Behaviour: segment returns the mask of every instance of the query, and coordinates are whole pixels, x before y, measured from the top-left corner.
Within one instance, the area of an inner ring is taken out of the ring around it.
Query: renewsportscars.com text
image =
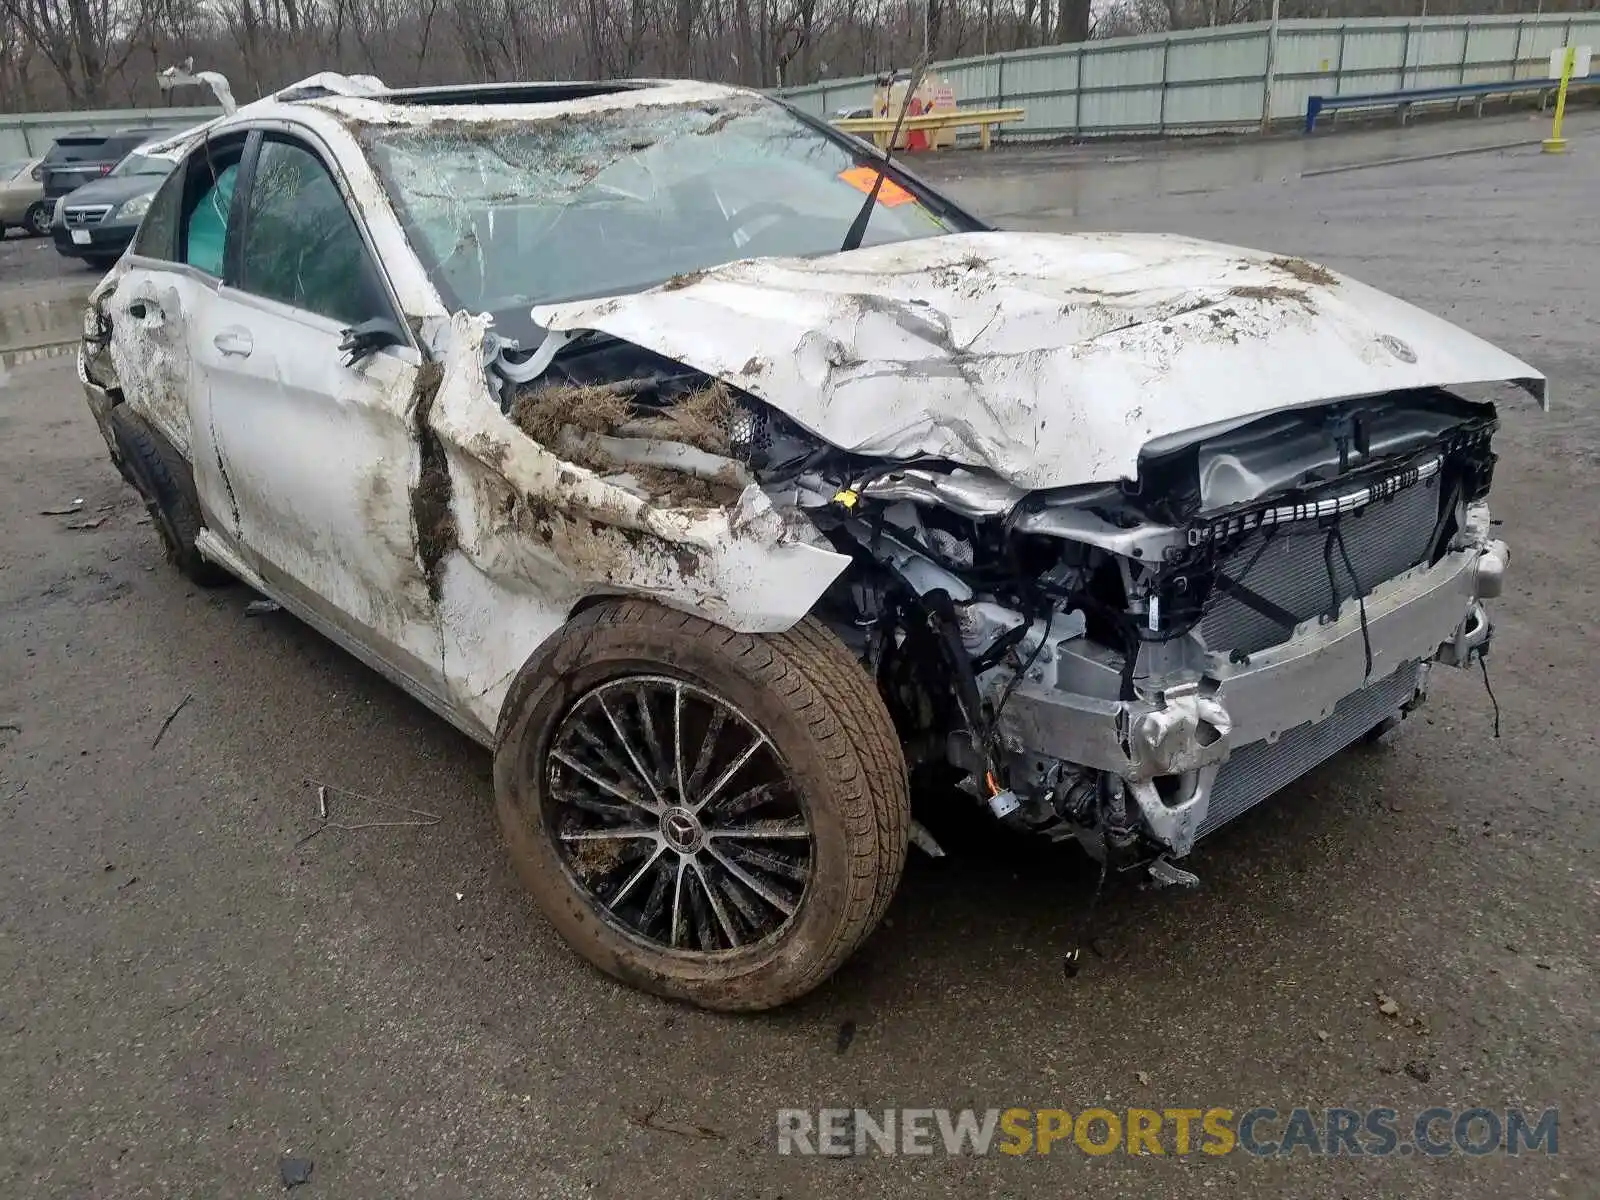
[[[1280,1110],[1261,1106],[1240,1110],[1219,1107],[1042,1109],[779,1109],[777,1115],[777,1150],[782,1155],[1019,1155],[1059,1153],[1153,1155],[1349,1156],[1384,1157],[1558,1153],[1558,1111],[1526,1112],[1521,1109],[1427,1107],[1410,1113],[1389,1107]]]

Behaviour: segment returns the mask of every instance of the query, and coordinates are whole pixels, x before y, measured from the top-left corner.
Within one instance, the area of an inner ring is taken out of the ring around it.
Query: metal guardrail
[[[1403,125],[1413,106],[1455,100],[1458,108],[1463,100],[1476,99],[1479,116],[1485,99],[1492,96],[1539,93],[1541,112],[1545,106],[1548,94],[1556,92],[1560,85],[1558,79],[1512,80],[1350,95],[1312,95],[1307,99],[1304,133],[1314,133],[1318,117],[1324,112],[1395,108]],[[1568,87],[1600,85],[1600,73],[1572,79]]]
[[[176,130],[199,124],[221,114],[221,109],[216,107],[158,107],[154,108],[16,114],[0,113],[0,161],[35,157],[45,152],[59,135],[77,132],[107,133],[126,128],[151,126],[170,127]]]

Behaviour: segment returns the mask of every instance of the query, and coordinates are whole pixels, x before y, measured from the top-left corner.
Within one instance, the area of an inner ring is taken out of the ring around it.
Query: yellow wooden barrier
[[[901,131],[978,127],[980,149],[989,150],[992,144],[991,130],[993,126],[1007,122],[1019,121],[1025,119],[1025,110],[1021,108],[997,108],[993,109],[959,109],[905,116],[900,125]],[[853,133],[870,134],[878,149],[886,149],[897,124],[897,118],[889,117],[842,118],[831,122],[836,128]]]

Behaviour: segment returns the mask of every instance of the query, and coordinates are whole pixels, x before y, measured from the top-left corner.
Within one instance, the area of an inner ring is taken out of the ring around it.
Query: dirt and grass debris
[[[559,385],[533,389],[524,389],[516,395],[510,414],[515,424],[541,445],[552,446],[558,443],[563,430],[570,427],[582,433],[610,433],[628,422],[635,415],[627,389],[614,385]]]
[[[713,382],[707,386],[688,393],[638,423],[638,431],[646,436],[682,443],[713,454],[728,456],[731,451],[731,434],[738,412],[731,390],[720,382]]]
[[[729,465],[713,477],[659,467],[634,465],[627,468],[627,473],[635,479],[641,488],[660,504],[699,507],[729,507],[737,502],[747,482],[737,467]]]
[[[738,412],[731,390],[718,381],[685,394],[663,407],[642,415],[630,398],[638,393],[635,385],[559,385],[522,390],[511,405],[511,419],[530,437],[560,454],[565,459],[604,476],[628,475],[650,498],[660,503],[700,507],[721,507],[735,503],[748,480],[741,468],[732,463],[714,475],[623,461],[609,451],[600,439],[616,435],[684,444],[710,454],[726,457],[731,454],[731,431]]]
[[[441,562],[458,543],[458,533],[453,510],[453,488],[444,447],[431,425],[431,411],[443,379],[442,366],[430,359],[418,370],[414,386],[413,410],[420,457],[419,480],[410,497],[416,536],[416,545],[430,597],[437,603],[441,594]]]
[[[1269,265],[1306,284],[1322,286],[1332,286],[1338,284],[1338,278],[1326,268],[1301,258],[1283,257],[1276,257],[1269,260]]]
[[[1273,302],[1296,302],[1308,308],[1312,307],[1310,298],[1304,289],[1278,285],[1249,285],[1230,288],[1228,295],[1235,298]]]

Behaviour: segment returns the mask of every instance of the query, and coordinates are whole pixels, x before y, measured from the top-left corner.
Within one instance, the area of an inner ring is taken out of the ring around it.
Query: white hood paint
[[[988,469],[1021,488],[1043,488],[1134,478],[1140,449],[1153,439],[1306,405],[1406,388],[1514,381],[1543,399],[1543,375],[1482,340],[1403,301],[1304,262],[1176,236],[1104,233],[1065,235],[1002,232],[950,235],[817,258],[744,260],[630,296],[535,307],[535,321],[554,330],[595,329],[627,340],[741,387],[840,449],[891,459],[933,456]]]

